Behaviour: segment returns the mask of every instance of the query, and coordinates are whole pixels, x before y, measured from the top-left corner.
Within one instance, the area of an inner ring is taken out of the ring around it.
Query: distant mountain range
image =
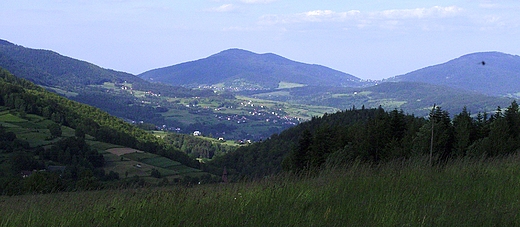
[[[188,106],[179,99],[177,104],[147,98],[139,93],[107,92],[103,86],[108,82],[116,85],[127,82],[134,91],[151,92],[174,98],[185,97],[193,98],[218,96],[210,89],[190,89],[197,87],[216,89],[226,89],[231,92],[212,100],[221,100],[219,106],[237,106],[229,104],[236,94],[290,103],[326,106],[343,109],[355,106],[394,108],[422,115],[435,103],[455,114],[465,105],[473,113],[480,111],[492,111],[498,106],[504,106],[510,104],[510,98],[520,97],[520,57],[497,52],[489,52],[469,54],[442,64],[428,67],[380,81],[365,81],[352,75],[323,66],[296,62],[271,53],[259,54],[239,49],[229,49],[202,59],[148,71],[137,76],[128,73],[105,69],[87,62],[60,55],[52,51],[31,49],[0,39],[0,67],[5,68],[17,76],[30,80],[49,89],[61,89],[72,93],[70,98],[99,107],[117,116],[129,119],[147,120],[150,111],[169,105],[165,111],[170,109],[195,108],[190,104],[199,102],[195,100],[188,100]],[[178,123],[173,113],[155,113],[155,124],[166,118],[170,120],[169,126]],[[192,109],[188,112],[195,114],[209,109]],[[140,108],[140,110],[127,111],[131,108]],[[193,116],[178,119],[189,119]]]
[[[245,89],[278,89],[281,82],[297,84],[301,86],[314,85],[312,86],[357,87],[367,85],[367,83],[352,75],[328,68],[323,66],[300,63],[271,53],[261,54],[257,54],[249,51],[238,49],[229,49],[202,59],[148,71],[137,76],[151,81],[191,87],[210,86],[219,84],[228,87],[237,87]]]
[[[448,86],[454,88],[467,90],[495,96],[501,96],[520,97],[520,56],[506,54],[498,52],[483,52],[465,55],[442,64],[431,66],[391,78],[385,81],[399,81],[418,82]]]

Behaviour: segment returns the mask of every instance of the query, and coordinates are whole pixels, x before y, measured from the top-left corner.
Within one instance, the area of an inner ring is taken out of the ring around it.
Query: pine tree
[[[474,142],[477,132],[476,126],[474,121],[471,117],[469,112],[468,112],[466,107],[464,107],[461,113],[455,116],[453,120],[454,138],[453,155],[459,157],[465,156],[467,152],[468,147]]]
[[[309,167],[309,162],[308,155],[309,155],[312,143],[312,135],[310,131],[311,130],[305,129],[302,133],[300,138],[298,142],[298,146],[293,151],[291,156],[292,164],[294,170],[299,171],[306,169]]]
[[[515,139],[519,136],[520,130],[520,120],[519,107],[515,99],[511,104],[506,110],[504,114],[504,117],[506,121],[508,126],[508,130],[510,137],[515,138]]]

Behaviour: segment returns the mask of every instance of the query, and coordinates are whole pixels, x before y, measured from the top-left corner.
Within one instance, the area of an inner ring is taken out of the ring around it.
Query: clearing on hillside
[[[107,150],[105,150],[113,154],[120,156],[125,154],[134,153],[144,153],[144,151],[142,151],[130,148],[112,148]]]

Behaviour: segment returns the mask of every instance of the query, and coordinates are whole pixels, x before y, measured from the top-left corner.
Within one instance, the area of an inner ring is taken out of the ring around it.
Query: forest
[[[1,188],[1,194],[14,194],[30,192],[47,192],[67,190],[90,189],[98,189],[100,180],[109,180],[119,178],[113,173],[104,173],[102,168],[105,162],[102,155],[85,143],[85,135],[89,135],[98,141],[141,150],[160,155],[171,159],[190,167],[199,168],[199,163],[181,151],[166,143],[161,139],[124,121],[96,108],[73,101],[47,91],[24,79],[17,78],[5,70],[0,69],[0,107],[4,110],[13,111],[22,118],[27,118],[31,115],[40,116],[46,119],[45,124],[50,133],[46,140],[54,140],[61,136],[63,127],[73,128],[75,133],[74,137],[63,137],[51,146],[40,146],[32,147],[25,141],[18,138],[15,133],[6,130],[5,126],[0,126],[0,155],[8,157],[6,165],[11,166],[0,174]],[[67,166],[66,171],[61,169],[62,175],[46,172],[38,172],[39,177],[30,177],[36,182],[34,187],[29,183],[22,184],[20,172],[24,170],[41,170],[50,165]],[[44,188],[40,187],[42,182],[46,182]],[[41,129],[32,129],[37,131]]]
[[[217,157],[209,165],[216,167],[225,167],[236,179],[251,178],[258,178],[282,172],[320,171],[327,168],[347,166],[355,162],[378,164],[398,160],[405,160],[416,157],[427,157],[432,165],[440,165],[454,159],[467,157],[486,158],[509,155],[519,150],[520,119],[519,106],[515,100],[505,110],[498,106],[494,113],[479,113],[472,115],[464,106],[461,112],[453,117],[439,106],[434,106],[427,118],[406,114],[399,110],[385,111],[382,107],[369,109],[353,107],[347,110],[314,118],[279,134],[272,135],[268,140],[245,147],[241,147],[228,155]]]
[[[182,134],[173,133],[168,135],[164,138],[166,143],[171,145],[185,153],[192,158],[196,158],[211,159],[215,156],[221,156],[226,154],[235,150],[237,146],[227,145],[223,143],[223,141],[216,142],[210,139],[206,139],[200,138],[194,136]]]
[[[25,166],[12,167],[17,171],[24,169],[38,169],[44,160],[77,166],[77,171],[70,174],[74,180],[116,178],[115,174],[96,172],[103,164],[103,159],[84,143],[84,136],[89,135],[100,141],[151,152],[176,161],[193,168],[199,168],[218,176],[226,169],[231,181],[243,179],[256,179],[283,172],[299,173],[304,172],[317,172],[329,168],[339,168],[358,162],[377,164],[426,156],[430,161],[430,165],[441,165],[451,160],[468,157],[487,158],[507,155],[517,152],[520,142],[520,116],[518,104],[514,101],[506,108],[497,107],[496,112],[471,114],[464,106],[459,114],[452,115],[440,106],[434,106],[427,118],[414,116],[397,109],[387,111],[382,108],[353,108],[317,117],[270,137],[266,140],[236,149],[187,136],[174,136],[158,137],[96,108],[74,102],[53,93],[48,92],[28,81],[16,77],[4,70],[0,70],[0,106],[26,114],[36,114],[52,121],[48,128],[54,138],[59,136],[61,126],[73,128],[76,134],[73,138],[67,138],[48,148],[31,148],[12,133],[0,128],[2,149],[3,153],[16,154]],[[201,164],[193,158],[213,159]],[[10,179],[4,174],[3,179]],[[41,160],[33,159],[38,156]]]

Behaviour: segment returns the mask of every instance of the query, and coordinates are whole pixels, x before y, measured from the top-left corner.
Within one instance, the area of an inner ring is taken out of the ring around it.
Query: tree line
[[[226,145],[206,139],[195,137],[190,135],[180,134],[168,134],[164,139],[166,143],[170,144],[176,148],[187,154],[193,158],[201,158],[210,159],[216,156],[220,156],[235,150],[237,148],[234,146]]]
[[[347,165],[356,161],[379,163],[399,159],[405,159],[421,156],[431,157],[433,164],[439,164],[451,159],[467,157],[479,157],[486,158],[515,153],[520,147],[520,116],[518,103],[514,101],[505,109],[498,107],[494,113],[479,113],[473,115],[464,107],[461,112],[453,117],[439,106],[432,108],[428,117],[419,117],[405,113],[401,110],[386,111],[382,108],[362,109],[353,108],[332,114],[326,114],[321,117],[315,117],[311,120],[278,134],[272,135],[268,140],[245,147],[241,147],[236,151],[224,156],[215,158],[209,165],[216,171],[221,171],[225,166],[230,174],[234,174],[236,178],[250,178],[261,177],[283,171],[299,172]]]

